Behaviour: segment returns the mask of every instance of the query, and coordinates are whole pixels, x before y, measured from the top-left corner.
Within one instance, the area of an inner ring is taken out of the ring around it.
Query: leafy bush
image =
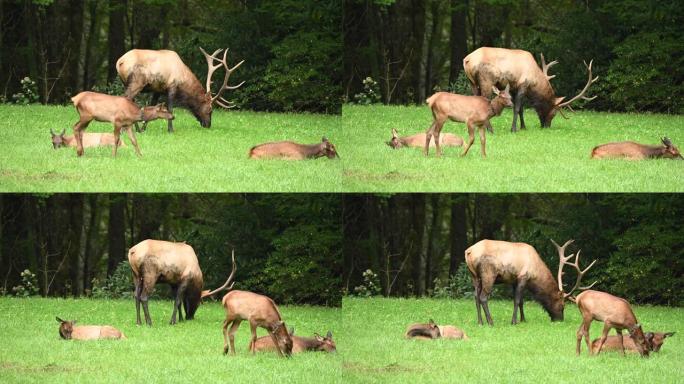
[[[472,91],[470,83],[464,71],[460,71],[460,72],[455,82],[450,83],[444,91],[452,93],[460,94],[465,95],[471,95]]]
[[[134,290],[129,263],[126,261],[122,261],[117,267],[112,275],[101,282],[96,277],[92,282],[92,297],[97,298],[113,299],[124,298],[129,298],[133,297],[133,290]]]
[[[435,298],[451,298],[455,299],[460,298],[473,298],[473,287],[471,278],[465,263],[462,263],[459,267],[456,274],[451,276],[443,282],[440,278],[434,278],[434,287],[431,296]]]
[[[12,290],[16,296],[21,297],[26,297],[38,295],[39,291],[36,275],[26,268],[21,274],[22,283],[12,288]]]
[[[38,94],[37,85],[33,80],[28,77],[25,77],[20,81],[21,85],[21,92],[12,95],[12,100],[17,104],[25,105],[37,103],[39,99]]]
[[[368,105],[380,103],[381,99],[379,87],[377,82],[370,77],[366,77],[363,81],[363,85],[364,91],[354,95],[354,99],[356,104],[364,105]]]
[[[363,272],[363,283],[360,285],[355,287],[354,290],[355,295],[361,297],[367,297],[378,296],[381,292],[381,288],[379,280],[378,275],[369,269]]]
[[[118,80],[116,80],[110,83],[102,85],[96,85],[91,89],[95,92],[104,93],[110,95],[120,96],[124,94],[125,90],[123,83]]]

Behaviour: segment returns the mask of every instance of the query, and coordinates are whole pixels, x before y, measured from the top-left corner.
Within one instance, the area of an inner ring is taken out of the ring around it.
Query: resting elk
[[[125,335],[119,330],[111,326],[95,326],[91,325],[83,326],[76,326],[77,321],[69,321],[63,320],[56,316],[56,320],[60,323],[59,331],[60,337],[66,340],[86,340],[109,339],[126,339]]]
[[[431,318],[428,323],[418,323],[409,325],[405,333],[405,338],[429,339],[433,339],[440,338],[441,334],[438,325]]]
[[[576,355],[580,356],[581,341],[584,336],[589,355],[592,355],[592,346],[589,340],[589,332],[590,326],[593,320],[602,321],[604,325],[602,336],[599,340],[598,344],[595,348],[595,354],[599,354],[607,338],[608,333],[611,328],[615,329],[617,333],[618,344],[622,353],[624,354],[624,347],[622,337],[622,330],[627,330],[641,356],[646,357],[649,355],[649,345],[643,331],[634,314],[628,302],[623,299],[604,292],[592,290],[588,290],[579,294],[576,298],[576,302],[582,316],[583,321],[576,334],[577,338],[576,351]]]
[[[135,289],[137,324],[141,324],[140,307],[142,303],[146,323],[151,327],[152,323],[148,308],[148,299],[157,282],[170,284],[175,299],[170,324],[176,324],[176,312],[180,321],[183,320],[181,305],[185,308],[186,320],[192,320],[200,303],[201,299],[212,295],[223,290],[232,288],[232,281],[235,275],[236,267],[233,250],[232,255],[232,271],[224,285],[212,291],[203,290],[203,275],[196,254],[189,244],[147,239],[132,247],[128,253],[128,259],[132,271]]]
[[[619,336],[608,336],[601,348],[602,351],[613,350],[622,350],[623,347],[625,351],[638,352],[638,349],[632,338],[621,339]],[[673,336],[675,332],[669,332],[665,333],[659,332],[646,332],[645,337],[650,351],[659,352],[666,338]],[[600,338],[592,340],[591,347],[592,353],[598,353],[600,342]],[[622,345],[620,340],[622,340]]]
[[[231,108],[235,106],[220,95],[226,90],[238,89],[245,81],[233,86],[227,84],[230,76],[245,60],[229,68],[227,62],[227,50],[219,49],[210,55],[200,47],[208,66],[207,78],[205,88],[185,64],[176,52],[168,50],[150,50],[134,49],[129,51],[119,58],[116,64],[116,71],[126,87],[125,96],[132,100],[138,93],[148,91],[153,93],[152,104],[157,102],[161,94],[166,94],[168,108],[171,113],[176,100],[179,104],[186,105],[203,127],[209,128],[211,124],[212,107],[214,103],[225,108]],[[211,92],[211,79],[214,72],[221,67],[225,68],[226,72],[221,86],[214,96]],[[173,123],[168,121],[168,131],[173,133]],[[216,57],[223,51],[222,59]]]
[[[296,143],[291,141],[286,141],[266,143],[252,147],[249,152],[249,158],[254,159],[263,159],[276,158],[288,160],[293,160],[316,159],[322,157],[326,157],[330,159],[338,159],[339,156],[334,145],[324,136],[320,143],[308,145]]]
[[[489,325],[494,325],[488,306],[488,298],[495,283],[501,283],[512,284],[514,291],[514,306],[511,324],[517,324],[517,310],[520,309],[520,322],[525,321],[523,309],[523,290],[527,288],[550,316],[552,321],[563,321],[565,298],[573,299],[572,292],[579,288],[584,289],[590,289],[595,283],[587,287],[580,287],[581,277],[594,265],[596,259],[586,268],[582,270],[579,266],[579,250],[577,255],[565,256],[565,248],[574,241],[569,239],[562,247],[551,240],[557,249],[560,260],[556,281],[548,268],[534,248],[527,243],[516,243],[493,240],[482,240],[465,250],[465,260],[472,279],[475,290],[475,300],[479,324],[482,325],[481,308],[483,308]],[[577,269],[577,278],[574,286],[568,293],[564,293],[562,279],[564,265],[569,265]],[[574,256],[576,260],[571,263],[567,262]]]
[[[325,337],[321,336],[317,333],[315,333],[313,338],[302,337],[294,335],[294,330],[292,327],[288,332],[293,342],[292,353],[294,354],[303,352],[316,351],[332,353],[336,353],[336,346],[331,331],[328,331]],[[270,335],[257,338],[255,344],[255,351],[275,351],[276,347]]]
[[[394,149],[405,147],[418,147],[423,148],[426,140],[426,133],[419,133],[412,135],[400,137],[396,129],[392,128],[392,137],[390,141],[386,142],[387,145]],[[463,139],[456,135],[450,133],[446,133],[440,136],[440,146],[463,146]],[[430,141],[430,147],[435,147],[434,140]]]
[[[86,148],[104,146],[113,146],[117,138],[111,133],[83,133],[83,147]],[[54,149],[65,147],[77,147],[76,138],[72,135],[65,135],[66,129],[64,129],[61,133],[57,134],[51,129],[51,139]],[[119,140],[119,147],[125,147],[125,144],[123,140]]]
[[[523,104],[525,100],[529,101],[537,112],[542,127],[550,127],[551,123],[557,112],[564,116],[562,108],[572,109],[571,104],[580,99],[589,101],[595,98],[585,96],[590,86],[599,79],[592,77],[592,66],[593,60],[588,64],[584,63],[588,72],[588,79],[586,84],[579,94],[569,100],[565,101],[565,97],[557,97],[549,81],[556,75],[548,75],[549,68],[559,62],[553,61],[547,64],[541,54],[541,69],[537,64],[532,54],[524,50],[486,47],[481,47],[466,56],[463,61],[464,71],[471,84],[474,95],[480,95],[488,97],[493,86],[501,88],[507,86],[511,87],[510,92],[513,98],[513,113],[512,132],[517,131],[516,120],[519,115],[521,129],[525,128],[523,116]]]
[[[663,137],[661,140],[663,145],[646,145],[630,141],[618,142],[600,145],[594,148],[591,153],[591,158],[595,159],[616,158],[622,158],[630,160],[641,160],[651,158],[659,158],[684,159],[678,148],[674,146],[669,138]]]

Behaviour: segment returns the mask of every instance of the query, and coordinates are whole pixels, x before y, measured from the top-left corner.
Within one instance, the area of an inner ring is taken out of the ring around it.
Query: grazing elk
[[[132,128],[133,124],[138,121],[149,121],[161,118],[171,120],[175,117],[169,112],[163,104],[141,108],[125,97],[115,96],[86,91],[78,94],[71,99],[79,114],[79,121],[74,125],[73,129],[77,144],[77,155],[82,157],[84,145],[84,132],[92,120],[103,122],[111,122],[114,127],[114,135],[117,145],[113,146],[113,156],[116,156],[120,135],[122,129],[126,131],[133,145],[138,156],[142,156]]]
[[[599,77],[592,78],[592,66],[593,60],[588,64],[584,63],[588,71],[588,81],[579,94],[565,102],[565,97],[557,97],[549,81],[556,75],[548,75],[548,69],[559,62],[553,61],[547,64],[541,54],[541,69],[537,64],[532,54],[524,50],[486,47],[481,47],[466,56],[463,61],[464,71],[471,84],[473,94],[488,97],[493,86],[500,87],[510,86],[510,92],[513,98],[513,112],[512,132],[517,131],[516,120],[519,115],[521,128],[525,128],[523,116],[523,100],[528,100],[536,110],[542,127],[550,127],[551,123],[557,112],[565,117],[561,109],[565,107],[572,110],[571,104],[580,99],[589,101],[595,98],[584,96],[590,87]]]
[[[310,338],[295,336],[293,327],[288,331],[293,343],[292,352],[293,354],[310,351],[318,351],[332,353],[336,353],[336,346],[331,332],[329,330],[325,337],[320,336],[318,333],[314,333],[314,337]],[[276,347],[270,335],[257,338],[255,345],[255,351],[275,351]]]
[[[301,144],[290,141],[286,141],[266,143],[252,147],[249,152],[249,158],[254,159],[281,158],[279,159],[293,160],[314,159],[326,156],[330,159],[340,158],[334,145],[325,137],[323,137],[321,143],[309,145]]]
[[[630,141],[618,142],[610,143],[597,146],[591,151],[591,158],[595,159],[614,158],[624,158],[630,160],[639,160],[651,158],[659,158],[684,159],[678,148],[674,146],[669,138],[663,137],[661,141],[663,145],[646,145]]]
[[[63,320],[56,316],[56,320],[60,323],[59,333],[62,338],[66,340],[85,340],[108,339],[126,339],[125,335],[119,330],[110,326],[94,326],[90,325],[86,326],[76,326],[77,321],[69,321]]]
[[[479,324],[482,325],[481,308],[483,308],[489,325],[494,325],[488,306],[488,298],[495,283],[501,283],[512,284],[514,291],[514,308],[511,324],[517,324],[517,310],[520,309],[520,322],[525,321],[523,309],[523,290],[527,288],[550,316],[552,321],[563,321],[565,298],[572,298],[571,293],[577,289],[588,289],[596,283],[586,287],[579,287],[582,277],[594,264],[596,260],[583,270],[579,266],[579,253],[565,257],[565,248],[574,241],[570,239],[561,247],[552,240],[558,251],[560,262],[556,281],[548,268],[534,248],[527,243],[516,243],[493,240],[482,240],[465,250],[465,260],[472,279],[475,290],[475,300]],[[564,265],[572,265],[577,271],[577,279],[574,287],[567,294],[563,290],[562,276]],[[572,263],[568,262],[574,255],[576,260]]]
[[[252,335],[248,349],[254,354],[256,351],[257,327],[261,327],[267,330],[273,342],[277,346],[276,350],[280,356],[290,356],[293,348],[293,341],[288,332],[286,326],[274,301],[266,296],[247,291],[234,290],[227,293],[223,298],[222,303],[227,315],[223,323],[224,345],[224,354],[229,353],[229,342],[231,354],[235,355],[234,335],[243,320],[249,321]],[[227,329],[230,324],[230,330]]]
[[[116,137],[110,133],[83,133],[83,147],[86,148],[104,146],[113,146],[116,141]],[[73,135],[65,136],[65,128],[61,133],[57,134],[51,129],[51,139],[54,149],[62,147],[77,147],[76,139]],[[125,147],[125,144],[123,140],[119,140],[119,147]]]
[[[622,336],[622,331],[626,329],[633,341],[639,353],[646,358],[649,354],[649,345],[641,326],[638,322],[628,302],[623,299],[604,292],[592,290],[587,290],[577,295],[576,300],[577,306],[581,313],[583,321],[576,334],[577,338],[576,351],[576,355],[580,356],[581,342],[583,335],[590,355],[592,354],[592,346],[589,340],[589,332],[590,326],[593,320],[602,321],[604,324],[603,332],[598,344],[595,348],[595,354],[599,354],[611,328],[615,329],[617,333],[618,344],[622,353],[624,354],[624,346]]]
[[[386,144],[394,149],[405,147],[418,147],[423,148],[426,141],[426,133],[418,133],[413,135],[400,137],[396,129],[392,128],[392,137],[390,141],[386,142]],[[440,146],[463,146],[463,139],[456,135],[450,133],[446,133],[440,136]],[[434,140],[430,141],[430,147],[435,147]]]
[[[237,89],[245,82],[232,86],[228,85],[229,76],[245,61],[240,62],[231,68],[228,67],[226,55],[228,50],[219,49],[210,55],[200,47],[201,51],[206,58],[208,69],[205,88],[193,73],[184,63],[176,52],[168,50],[150,50],[134,49],[129,51],[119,58],[116,64],[116,71],[126,87],[125,96],[131,100],[142,91],[149,91],[153,93],[152,104],[156,104],[161,94],[166,94],[169,112],[173,112],[173,106],[176,101],[183,105],[187,106],[203,127],[209,128],[211,124],[212,107],[214,103],[225,108],[231,108],[235,105],[221,97],[223,91]],[[214,72],[222,66],[226,71],[221,87],[214,96],[211,92],[211,79]],[[168,124],[168,131],[173,133],[173,124],[169,119]],[[216,56],[223,51],[222,60]]]
[[[435,339],[441,337],[440,329],[433,319],[430,319],[428,323],[417,323],[409,325],[405,333],[405,338],[428,339]]]
[[[146,324],[151,327],[152,323],[148,308],[148,298],[157,282],[170,284],[175,301],[170,324],[176,324],[176,312],[180,321],[183,320],[181,305],[185,308],[186,320],[192,320],[202,298],[210,296],[225,289],[231,289],[236,269],[234,250],[232,254],[232,271],[224,285],[212,291],[203,290],[203,275],[196,255],[192,247],[185,243],[179,243],[147,239],[133,246],[128,253],[128,259],[132,271],[135,288],[135,292],[137,324],[141,325],[140,306],[142,302]]]
[[[608,336],[603,345],[601,350],[605,351],[610,350],[618,350],[622,348],[630,352],[638,352],[638,349],[632,338],[623,339],[623,345],[621,346],[619,336]],[[675,332],[669,332],[665,333],[657,332],[646,332],[645,337],[650,351],[659,352],[665,340],[665,338],[673,336]],[[591,344],[591,349],[592,353],[597,353],[600,342],[600,338],[595,338]]]
[[[486,142],[484,129],[489,123],[489,119],[495,116],[499,116],[504,107],[512,106],[511,98],[508,86],[501,92],[495,86],[492,91],[497,95],[491,101],[481,96],[467,96],[443,92],[437,92],[426,100],[433,113],[434,121],[426,133],[426,137],[424,145],[424,154],[428,156],[430,141],[434,135],[437,157],[441,156],[440,139],[440,133],[444,124],[448,120],[459,122],[464,122],[467,126],[469,137],[464,149],[462,156],[466,155],[474,140],[474,133],[475,127],[479,128],[481,150],[482,156],[486,157],[485,146]]]

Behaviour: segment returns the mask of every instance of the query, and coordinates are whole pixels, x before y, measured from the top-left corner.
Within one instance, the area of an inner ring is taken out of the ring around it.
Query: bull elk
[[[583,336],[587,344],[588,353],[592,355],[592,346],[589,340],[589,332],[590,326],[593,320],[602,321],[604,324],[602,335],[595,349],[595,354],[599,354],[607,338],[608,333],[611,328],[615,329],[617,333],[617,343],[623,355],[624,353],[624,347],[622,335],[622,331],[626,329],[633,341],[638,352],[644,357],[649,356],[649,345],[643,331],[641,326],[638,322],[628,302],[623,299],[604,292],[592,290],[588,290],[579,294],[576,298],[576,302],[582,316],[583,320],[576,334],[577,338],[576,351],[576,355],[580,356],[581,342]]]
[[[244,82],[234,85],[228,85],[229,76],[242,64],[244,60],[229,68],[227,62],[227,49],[218,49],[210,55],[200,47],[200,50],[205,57],[208,67],[206,83],[204,88],[197,78],[181,59],[176,52],[168,50],[150,50],[134,49],[129,51],[119,58],[116,64],[117,73],[126,87],[125,96],[131,100],[142,91],[149,91],[153,93],[152,104],[156,103],[162,93],[167,96],[168,111],[173,112],[173,106],[176,101],[188,108],[200,123],[202,127],[210,128],[211,124],[212,105],[215,104],[224,108],[231,108],[235,106],[220,95],[226,90],[238,89]],[[219,67],[224,67],[226,72],[221,86],[216,94],[212,95],[211,90],[212,76]],[[173,124],[169,119],[168,124],[168,131],[173,133]],[[223,58],[217,57],[223,51]]]
[[[587,97],[586,94],[591,85],[598,80],[598,76],[592,77],[592,66],[593,60],[588,64],[584,63],[588,73],[588,79],[583,89],[574,97],[564,102],[565,97],[557,97],[550,81],[556,75],[548,75],[548,69],[559,62],[555,61],[546,64],[543,54],[541,56],[541,69],[537,64],[532,54],[524,50],[486,47],[481,47],[466,56],[463,61],[464,71],[471,84],[474,95],[480,95],[488,97],[493,86],[498,87],[510,86],[510,92],[513,98],[513,113],[512,132],[517,131],[516,120],[519,115],[521,128],[525,128],[523,116],[523,103],[527,99],[536,110],[542,127],[550,127],[553,119],[558,111],[565,118],[562,109],[567,108],[572,111],[571,104],[581,99],[591,102],[595,97]]]
[[[509,92],[508,84],[503,91],[499,91],[495,86],[492,91],[497,95],[491,101],[481,96],[467,96],[443,92],[437,92],[426,100],[432,112],[434,119],[433,123],[427,131],[424,146],[424,154],[428,156],[430,141],[434,135],[437,157],[441,156],[440,139],[440,133],[444,123],[448,120],[465,123],[468,130],[469,138],[461,156],[465,156],[473,143],[475,127],[479,129],[481,152],[483,157],[486,157],[485,146],[486,142],[484,128],[489,125],[489,119],[495,116],[499,116],[504,107],[513,106]]]
[[[66,340],[86,340],[109,339],[126,339],[125,335],[119,330],[111,326],[95,326],[91,325],[85,326],[76,326],[77,321],[69,321],[63,320],[56,316],[56,320],[60,323],[59,331],[60,337]]]
[[[83,133],[83,147],[86,148],[104,146],[113,146],[116,141],[116,137],[110,133]],[[65,147],[77,147],[76,138],[72,135],[65,135],[66,129],[64,129],[61,133],[57,134],[51,129],[51,139],[54,149]],[[119,147],[125,147],[125,144],[123,140],[119,140]]]
[[[423,148],[426,140],[426,133],[419,133],[412,135],[400,137],[396,129],[392,128],[392,138],[386,144],[394,149],[405,147],[418,147]],[[440,146],[463,146],[463,139],[456,135],[450,133],[446,133],[440,136]],[[431,148],[436,146],[433,139],[429,144]]]
[[[176,317],[177,311],[179,320],[183,320],[181,305],[185,308],[186,320],[192,320],[202,298],[207,297],[226,289],[231,289],[236,270],[234,251],[232,253],[232,270],[226,282],[220,287],[212,291],[203,290],[203,275],[196,254],[189,244],[147,239],[132,247],[128,253],[128,259],[132,271],[135,288],[136,312],[136,324],[141,325],[140,307],[142,303],[146,323],[151,327],[152,323],[148,308],[148,299],[157,282],[168,283],[171,287],[174,298],[174,304],[170,324],[176,324]]]
[[[623,339],[621,346],[619,336],[608,336],[601,348],[603,351],[614,350],[619,350],[623,347],[625,351],[634,352],[638,352],[638,349],[632,338]],[[650,351],[659,352],[666,338],[673,336],[675,332],[669,332],[665,333],[659,332],[646,332],[645,337]],[[600,342],[600,338],[595,338],[591,344],[591,352],[597,354]]]
[[[493,240],[482,240],[465,250],[465,260],[472,279],[475,290],[475,301],[477,310],[478,322],[482,326],[481,306],[484,310],[487,322],[491,326],[493,322],[488,306],[488,298],[492,291],[493,285],[498,282],[512,284],[514,291],[514,306],[511,324],[517,324],[517,310],[520,309],[520,322],[525,321],[523,306],[523,290],[528,289],[549,315],[552,321],[563,321],[565,299],[573,300],[572,293],[577,289],[590,289],[595,283],[587,287],[580,287],[580,283],[583,276],[594,264],[596,259],[585,269],[579,268],[579,260],[580,252],[565,257],[565,248],[574,241],[569,239],[562,247],[551,240],[557,249],[560,260],[556,282],[552,274],[535,249],[531,245],[524,243],[516,243]],[[577,278],[574,286],[568,293],[564,293],[562,278],[564,265],[569,265],[575,268],[577,272]],[[574,263],[567,262],[575,256]]]
[[[616,158],[622,158],[630,160],[639,160],[651,158],[659,158],[684,159],[678,148],[674,146],[669,138],[663,137],[661,140],[663,145],[647,145],[629,141],[609,143],[597,146],[591,151],[591,158],[595,159]]]
[[[315,333],[313,338],[302,337],[294,335],[294,328],[290,328],[288,333],[293,341],[292,353],[295,354],[303,352],[316,351],[332,353],[336,353],[336,345],[333,339],[332,332],[328,331],[325,337],[321,336],[317,333]],[[270,335],[257,338],[255,345],[255,351],[275,351],[276,347]]]
[[[266,296],[247,291],[234,290],[227,293],[223,298],[222,303],[227,315],[223,323],[224,345],[224,355],[229,353],[229,343],[231,353],[235,355],[234,336],[243,320],[247,320],[250,324],[251,334],[249,349],[253,355],[256,351],[257,327],[265,328],[272,339],[277,351],[280,356],[290,356],[293,348],[293,341],[288,332],[278,308],[273,300]]]
[[[260,159],[277,158],[289,160],[295,160],[314,159],[322,157],[326,157],[330,159],[334,159],[339,158],[336,148],[326,137],[323,137],[321,142],[317,144],[308,145],[296,143],[291,141],[286,141],[266,143],[252,147],[249,152],[249,158],[254,159]]]
[[[114,129],[115,144],[113,148],[113,156],[116,156],[120,141],[120,134],[122,129],[126,131],[133,145],[138,156],[142,156],[132,127],[135,122],[142,121],[149,121],[162,118],[170,121],[174,118],[173,114],[167,110],[163,104],[141,108],[125,97],[115,96],[86,91],[78,94],[71,99],[79,114],[79,121],[74,125],[73,129],[76,140],[77,156],[83,156],[84,140],[84,132],[92,120],[103,122],[112,122]]]

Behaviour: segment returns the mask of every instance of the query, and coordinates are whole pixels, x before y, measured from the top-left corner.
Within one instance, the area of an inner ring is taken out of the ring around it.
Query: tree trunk
[[[90,194],[88,197],[89,214],[90,214],[87,234],[85,244],[85,248],[83,268],[83,289],[85,293],[91,289],[90,284],[93,277],[93,273],[91,263],[96,257],[95,253],[96,245],[98,241],[99,226],[100,220],[100,211],[98,201],[99,195],[95,194]]]
[[[412,278],[414,286],[414,296],[422,296],[424,292],[421,276],[423,268],[422,257],[423,241],[425,217],[425,194],[413,194],[411,206],[413,226],[411,230],[411,240],[414,246],[413,248],[412,267],[413,273]]]
[[[439,247],[437,243],[439,238],[441,223],[441,219],[440,194],[433,194],[431,197],[431,223],[427,246],[425,268],[425,283],[426,291],[433,289],[433,262],[437,259]]]
[[[89,4],[89,28],[88,35],[86,40],[83,67],[83,90],[89,90],[93,82],[94,75],[91,72],[92,65],[91,60],[92,52],[97,40],[99,29],[99,23],[98,12],[99,0],[92,0]]]
[[[468,0],[451,0],[451,16],[450,39],[450,66],[449,83],[452,84],[456,82],[460,73],[463,68],[463,60],[467,54],[466,14],[468,6]]]
[[[436,46],[438,43],[440,36],[440,1],[432,0],[430,9],[431,19],[431,24],[429,40],[428,41],[425,78],[425,91],[426,93],[424,99],[434,91],[435,69],[435,64]]]
[[[464,254],[467,247],[467,235],[466,196],[452,195],[451,208],[451,214],[450,237],[451,241],[449,271],[449,276],[455,276],[461,263],[464,261]]]
[[[109,211],[108,234],[109,245],[107,271],[107,276],[111,276],[115,270],[120,261],[124,259],[126,250],[125,235],[125,224],[124,207],[126,203],[126,196],[122,194],[111,194],[109,197]]]
[[[125,28],[124,17],[126,9],[126,0],[109,0],[109,17],[108,40],[108,69],[107,82],[111,83],[117,78],[116,62],[125,52]]]
[[[78,297],[82,292],[82,276],[81,248],[83,217],[83,211],[84,195],[80,194],[71,194],[69,198],[69,254],[68,258],[70,267],[69,273],[69,277],[71,281],[71,293],[74,297]]]

